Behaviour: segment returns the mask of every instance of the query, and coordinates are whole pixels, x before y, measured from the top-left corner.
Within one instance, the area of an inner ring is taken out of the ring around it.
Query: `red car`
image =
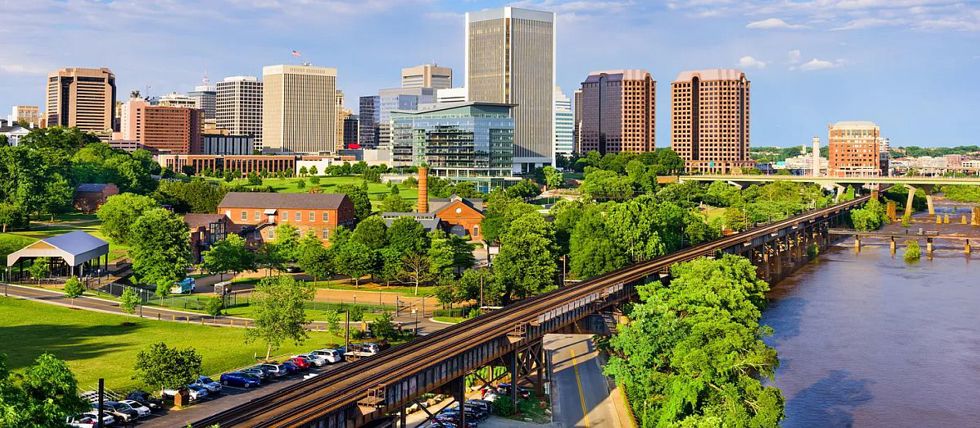
[[[298,357],[293,357],[287,360],[295,365],[302,370],[308,370],[311,366],[310,362],[304,358],[296,356]]]

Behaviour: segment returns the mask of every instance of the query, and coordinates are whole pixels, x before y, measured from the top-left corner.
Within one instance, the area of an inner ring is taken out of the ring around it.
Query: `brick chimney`
[[[427,167],[418,167],[418,200],[417,204],[419,213],[425,213],[429,212],[427,194]]]

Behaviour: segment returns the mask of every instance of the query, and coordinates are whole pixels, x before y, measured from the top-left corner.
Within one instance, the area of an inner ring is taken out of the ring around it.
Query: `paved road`
[[[552,373],[554,421],[561,427],[605,427],[616,428],[624,426],[620,421],[610,394],[606,378],[602,373],[594,347],[591,341],[592,335],[585,334],[563,335],[554,334],[545,336],[544,343],[551,359]]]

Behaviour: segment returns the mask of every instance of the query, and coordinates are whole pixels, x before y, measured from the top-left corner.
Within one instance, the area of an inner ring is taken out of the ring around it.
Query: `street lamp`
[[[419,316],[417,308],[413,307],[411,312],[415,315],[414,336],[416,337],[418,336],[419,320]]]

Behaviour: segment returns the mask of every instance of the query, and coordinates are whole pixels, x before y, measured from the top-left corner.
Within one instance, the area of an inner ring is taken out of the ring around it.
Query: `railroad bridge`
[[[748,257],[756,264],[760,277],[771,282],[777,281],[814,255],[809,247],[825,248],[831,244],[830,228],[844,224],[849,210],[867,202],[869,195],[729,236],[617,270],[586,281],[518,302],[502,309],[464,322],[383,352],[372,358],[362,359],[196,422],[195,427],[221,426],[276,427],[291,426],[324,428],[404,425],[405,408],[414,404],[426,393],[450,394],[458,403],[465,402],[465,377],[484,367],[505,367],[514,383],[530,381],[540,393],[544,382],[546,359],[541,340],[545,334],[558,332],[591,315],[613,309],[636,297],[635,287],[653,280],[666,278],[672,265],[702,257],[712,257],[723,253],[738,254]],[[511,398],[516,404],[518,388],[510,388]],[[476,376],[480,382],[489,383],[498,379]],[[459,412],[460,418],[465,418],[465,412]]]

